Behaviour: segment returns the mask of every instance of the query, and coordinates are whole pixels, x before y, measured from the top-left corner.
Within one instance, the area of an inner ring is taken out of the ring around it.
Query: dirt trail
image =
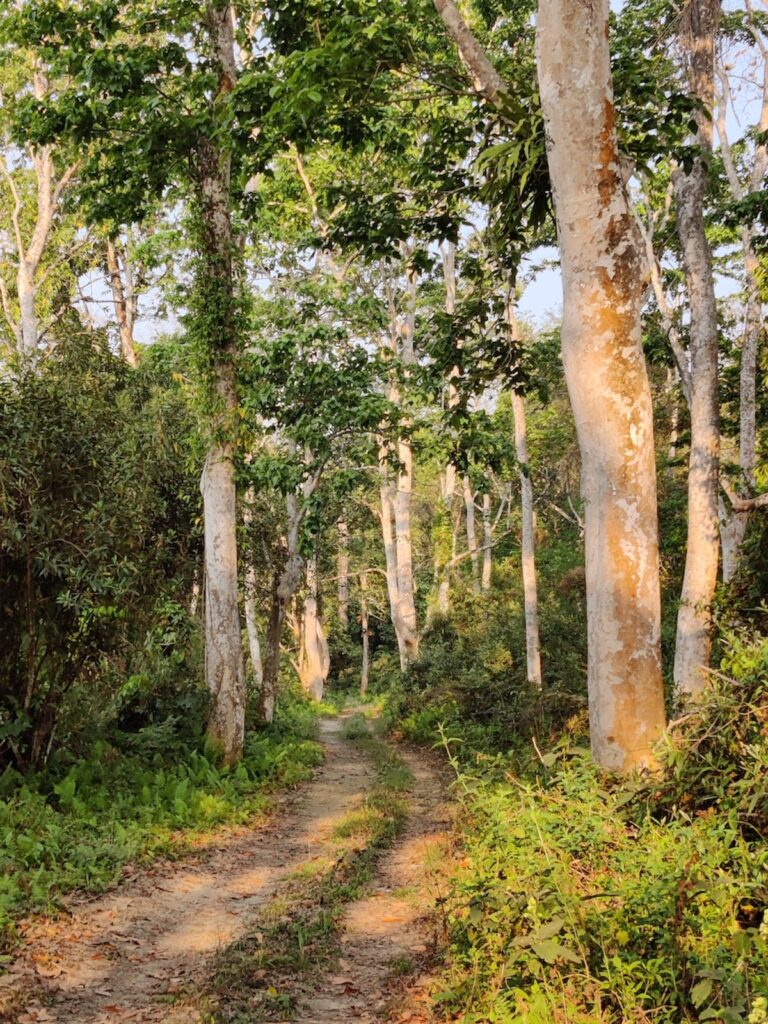
[[[149,873],[103,897],[71,906],[71,913],[53,922],[41,921],[28,929],[23,948],[12,969],[10,988],[0,989],[0,1009],[13,998],[12,988],[34,981],[42,990],[23,1009],[4,1019],[20,1024],[50,1022],[73,1024],[105,1024],[109,1022],[161,1022],[168,1018],[169,1008],[157,1000],[201,979],[213,953],[243,933],[256,908],[268,900],[287,873],[318,855],[341,818],[360,802],[374,775],[370,762],[339,736],[340,721],[322,721],[320,734],[327,751],[325,763],[286,812],[259,828],[225,832],[221,844],[198,857]]]
[[[290,803],[290,808],[258,828],[226,831],[200,856],[138,875],[135,880],[100,898],[71,904],[69,913],[54,921],[37,921],[27,929],[22,949],[7,977],[0,980],[0,1020],[11,1024],[128,1024],[174,1024],[178,1019],[170,1003],[180,991],[203,990],[214,953],[246,932],[258,909],[273,897],[285,878],[299,867],[328,853],[337,824],[361,802],[375,775],[369,760],[340,735],[341,722],[325,720],[320,727],[327,754],[325,764]],[[431,843],[439,848],[444,819],[440,786],[435,772],[412,755],[406,755],[417,780],[405,832],[382,862],[375,889],[370,898],[348,907],[344,943],[345,978],[328,978],[321,988],[333,995],[312,997],[300,1010],[299,1020],[322,1023],[374,1018],[374,1011],[384,1010],[382,987],[395,957],[420,957],[427,941],[418,923],[429,901],[423,864]]]
[[[342,1024],[347,1021],[372,1022],[376,1020],[408,1021],[412,1024],[432,1020],[428,997],[431,957],[440,941],[431,913],[445,883],[450,853],[450,812],[444,781],[431,762],[412,752],[398,750],[415,777],[405,830],[381,862],[370,895],[348,907],[344,918],[343,957],[338,974],[328,975],[319,987],[319,993],[299,1004],[297,1018],[304,1024]]]

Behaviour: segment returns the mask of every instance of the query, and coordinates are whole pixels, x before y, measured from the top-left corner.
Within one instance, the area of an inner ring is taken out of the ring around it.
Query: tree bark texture
[[[718,369],[718,325],[711,252],[705,229],[704,211],[707,189],[707,164],[704,158],[712,149],[712,115],[714,99],[714,40],[720,5],[714,0],[692,0],[685,10],[681,40],[688,61],[692,95],[704,106],[696,115],[698,127],[696,141],[703,154],[695,157],[689,174],[679,167],[674,176],[674,184],[678,229],[683,258],[690,315],[690,422],[691,437],[688,479],[688,519],[686,561],[677,626],[674,666],[675,693],[681,700],[702,692],[711,655],[712,609],[719,565],[719,476],[720,442]]]
[[[231,764],[241,756],[244,738],[245,698],[245,677],[238,600],[236,485],[233,457],[238,408],[235,364],[237,353],[238,330],[231,217],[230,154],[219,140],[201,134],[194,152],[200,228],[198,300],[204,325],[205,343],[210,349],[215,412],[211,426],[212,437],[202,480],[205,547],[205,660],[206,680],[213,700],[208,726],[209,737],[222,751],[225,761]],[[219,96],[231,90],[235,76],[232,23],[229,5],[210,4],[207,14],[210,39],[219,77]]]
[[[548,161],[554,196],[563,279],[564,301],[562,348],[566,380],[574,414],[582,460],[582,492],[584,497],[588,623],[588,684],[592,753],[605,768],[623,771],[654,762],[653,748],[665,725],[660,652],[660,601],[656,484],[651,393],[642,349],[640,315],[644,294],[644,279],[638,244],[622,182],[616,134],[608,36],[609,0],[548,0],[539,4],[537,27],[537,69],[547,136]]]

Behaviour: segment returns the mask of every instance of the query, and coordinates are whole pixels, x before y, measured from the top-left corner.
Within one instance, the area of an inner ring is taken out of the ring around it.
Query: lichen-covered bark
[[[197,286],[201,291],[199,301],[213,307],[204,341],[210,350],[213,369],[212,380],[216,411],[211,426],[212,438],[201,483],[203,500],[205,564],[205,662],[206,680],[213,700],[207,730],[229,764],[242,756],[245,710],[245,676],[238,599],[236,484],[233,457],[238,404],[235,371],[238,329],[236,314],[231,210],[229,150],[218,141],[204,134],[198,140],[194,155],[200,224],[200,267]],[[207,10],[211,46],[218,66],[220,93],[231,90],[235,75],[230,5],[211,4]]]
[[[700,150],[687,174],[681,167],[674,176],[678,232],[681,244],[690,316],[690,409],[691,437],[688,479],[688,519],[686,561],[677,628],[674,668],[675,691],[679,698],[697,694],[705,687],[711,652],[712,610],[719,563],[719,476],[720,442],[718,376],[718,326],[711,252],[705,229],[704,209],[707,190],[706,154],[712,150],[712,114],[714,93],[714,36],[720,7],[716,0],[690,0],[683,17],[681,39],[687,55],[691,91],[703,108],[696,113],[698,128],[695,140]]]
[[[585,527],[589,657],[588,674],[591,740],[594,757],[606,768],[621,770],[653,763],[653,747],[665,726],[660,654],[660,602],[656,486],[651,395],[641,343],[640,314],[644,285],[641,260],[621,177],[615,127],[608,35],[609,0],[547,0],[539,5],[537,32],[537,67],[547,134],[548,160],[554,195],[563,278],[564,310],[562,333],[563,362],[581,450]]]

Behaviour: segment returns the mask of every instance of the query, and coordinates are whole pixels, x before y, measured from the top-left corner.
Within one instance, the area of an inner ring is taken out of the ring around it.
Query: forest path
[[[340,720],[323,720],[320,737],[326,748],[326,761],[313,778],[287,801],[288,807],[259,827],[224,831],[197,856],[142,872],[117,890],[97,898],[70,904],[68,913],[55,920],[37,920],[26,929],[21,950],[0,990],[0,1021],[16,1024],[128,1024],[191,1024],[204,1018],[190,1006],[172,1006],[183,992],[205,992],[214,954],[247,933],[259,911],[273,898],[286,878],[333,854],[336,828],[364,799],[376,776],[369,758],[342,736]],[[383,987],[397,957],[417,959],[427,949],[422,920],[432,899],[425,885],[429,850],[443,843],[444,799],[437,771],[410,752],[405,755],[416,780],[403,833],[381,860],[369,897],[347,908],[344,924],[344,976],[328,977],[312,997],[300,1001],[299,1020],[320,1023],[373,1020],[387,1009]]]
[[[432,1021],[430,993],[434,960],[445,942],[435,911],[446,885],[452,855],[451,810],[443,773],[437,770],[433,761],[419,752],[400,748],[397,752],[410,768],[414,779],[404,829],[377,865],[376,877],[363,898],[347,906],[342,924],[342,958],[335,973],[327,972],[312,994],[298,1001],[296,1019],[305,1024],[341,1024],[348,1021],[370,1024],[375,1021],[406,1022],[420,1024]]]

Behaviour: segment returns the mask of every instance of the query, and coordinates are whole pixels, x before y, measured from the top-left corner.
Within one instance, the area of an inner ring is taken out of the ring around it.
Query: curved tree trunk
[[[622,770],[654,762],[653,748],[665,724],[660,652],[660,599],[655,467],[651,395],[641,342],[642,266],[621,176],[615,126],[608,34],[609,0],[548,0],[539,4],[537,27],[537,67],[547,134],[548,161],[554,193],[564,288],[563,362],[581,450],[585,524],[589,656],[588,675],[591,740],[594,757],[606,768]]]

